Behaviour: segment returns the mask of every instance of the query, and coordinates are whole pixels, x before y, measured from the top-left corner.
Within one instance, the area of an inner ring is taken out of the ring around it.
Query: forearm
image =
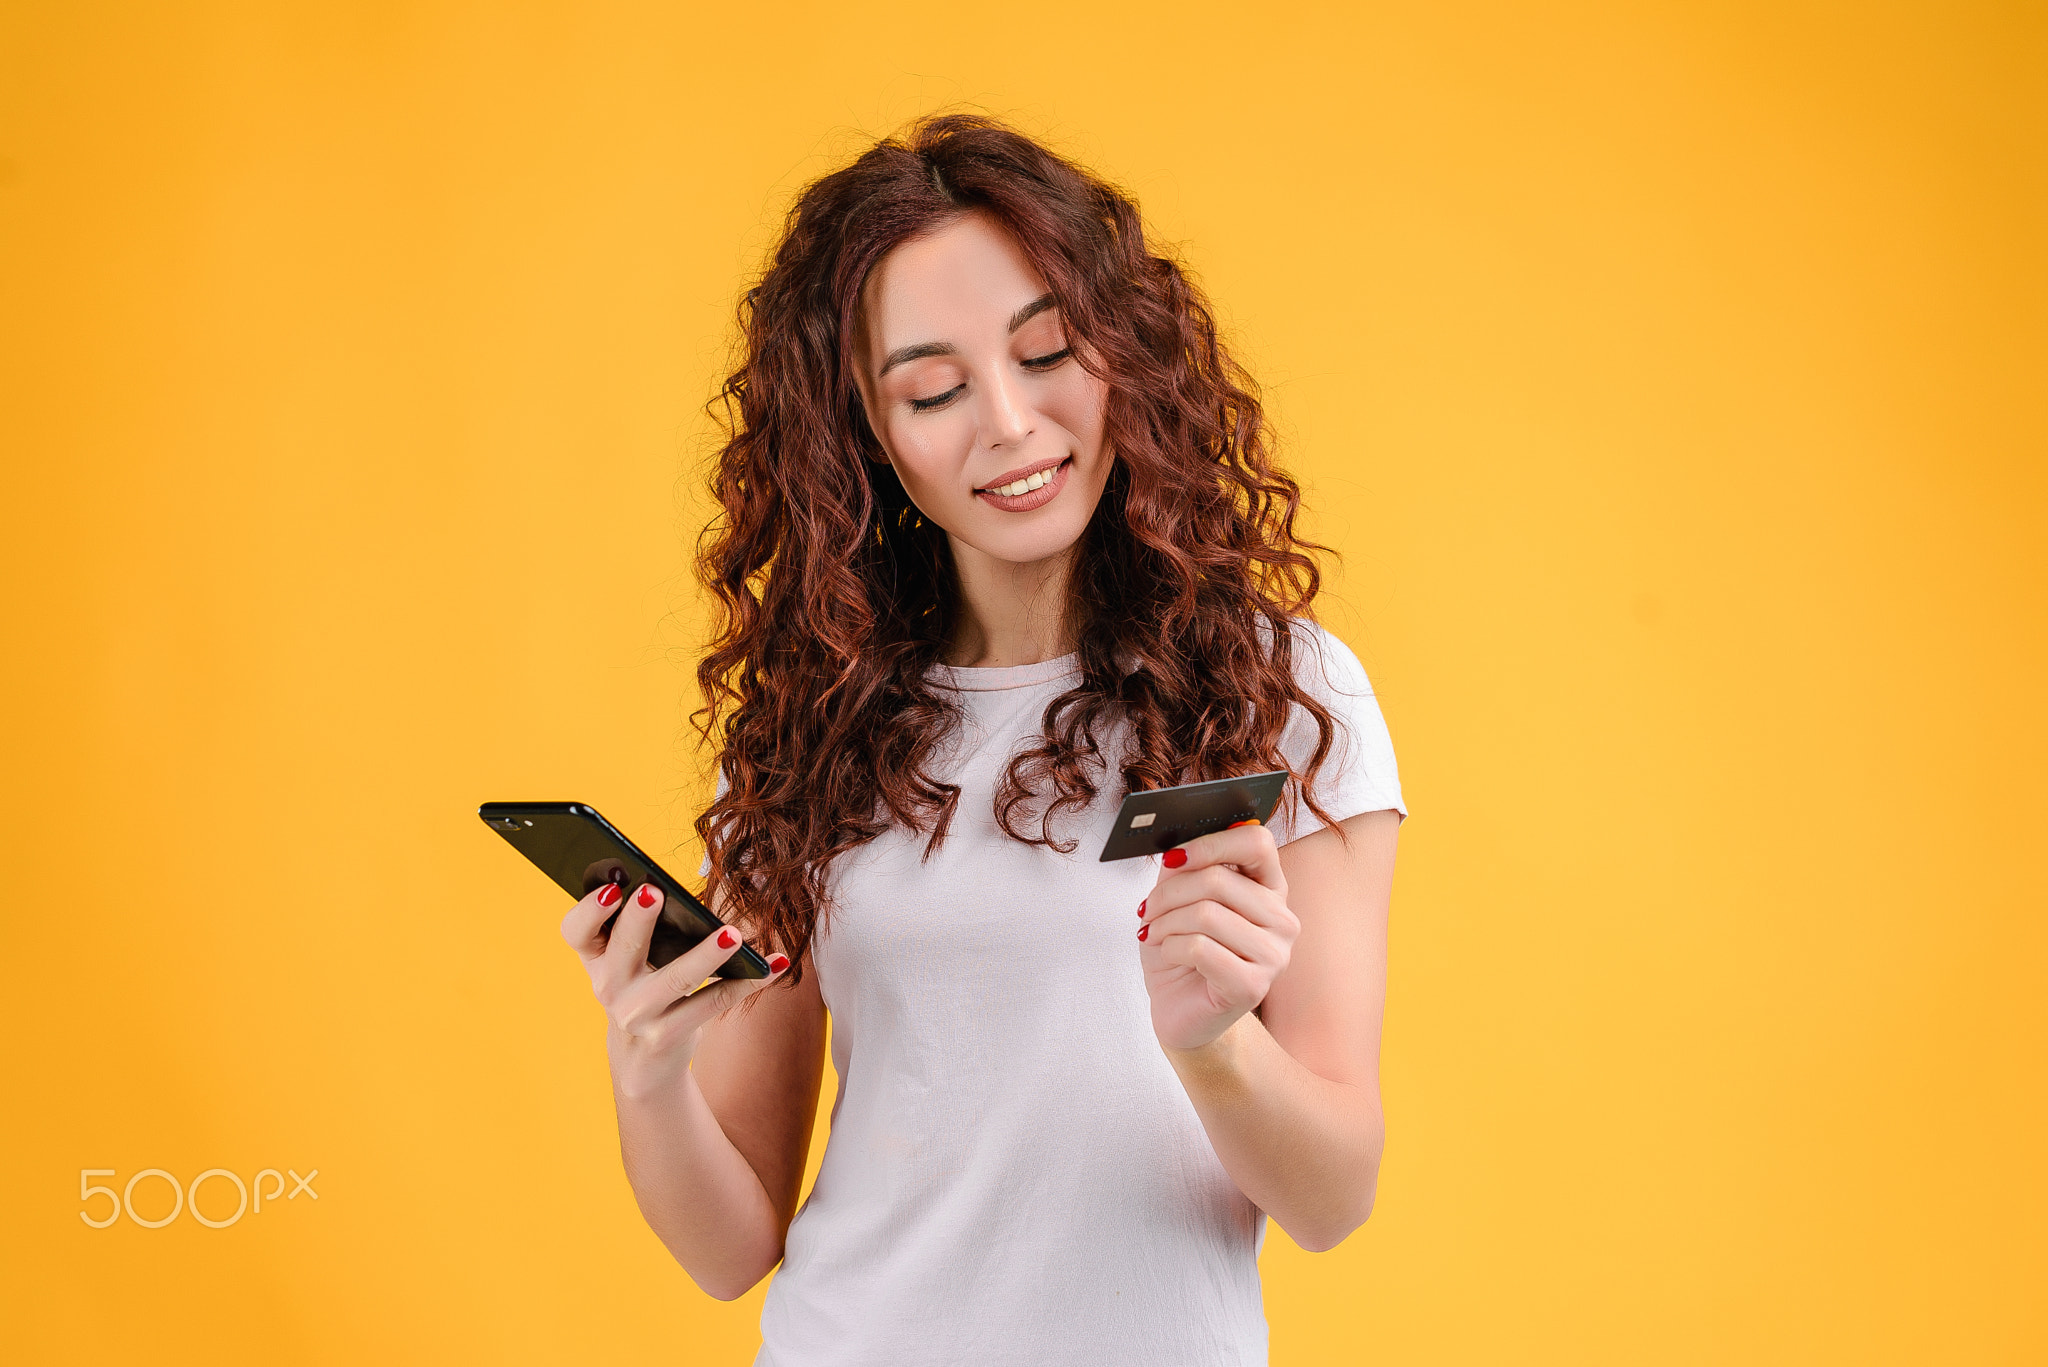
[[[761,1280],[781,1258],[784,1224],[761,1181],[742,1153],[730,1142],[691,1071],[654,1082],[641,1081],[614,1052],[613,1076],[624,1167],[644,1218],[678,1262],[704,1291],[724,1301],[736,1298]]]
[[[1222,1163],[1245,1196],[1278,1222],[1299,1245],[1316,1252],[1332,1248],[1366,1220],[1373,1205],[1384,1139],[1383,1117],[1378,1094],[1321,1077],[1287,1054],[1255,1015],[1246,1014],[1208,1046],[1190,1051],[1166,1050]]]

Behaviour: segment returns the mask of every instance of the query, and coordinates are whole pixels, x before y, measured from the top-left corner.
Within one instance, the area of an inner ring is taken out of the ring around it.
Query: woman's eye
[[[1027,368],[1044,370],[1055,367],[1071,355],[1071,346],[1043,356],[1026,359],[1020,363]]]
[[[963,391],[965,387],[964,382],[941,394],[925,398],[915,398],[910,400],[910,406],[916,411],[930,411],[944,406]]]

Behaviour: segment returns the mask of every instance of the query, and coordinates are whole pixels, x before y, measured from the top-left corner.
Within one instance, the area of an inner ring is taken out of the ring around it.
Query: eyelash
[[[965,388],[964,383],[939,395],[909,400],[909,405],[913,410],[921,412],[932,411],[945,406]],[[1056,352],[1033,358],[1028,358],[1019,363],[1026,368],[1040,372],[1051,370],[1071,356],[1072,347],[1066,347]]]

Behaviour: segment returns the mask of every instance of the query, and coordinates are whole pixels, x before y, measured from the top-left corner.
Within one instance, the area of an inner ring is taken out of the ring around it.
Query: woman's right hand
[[[700,987],[741,946],[740,934],[728,927],[706,938],[661,969],[650,968],[646,957],[663,901],[661,889],[645,883],[628,895],[620,885],[607,883],[577,903],[562,922],[562,936],[581,958],[610,1023],[608,1046],[616,1085],[630,1095],[661,1088],[688,1071],[703,1024],[782,976],[790,961],[782,954],[770,956],[770,978],[722,980]],[[607,933],[605,922],[617,914]]]

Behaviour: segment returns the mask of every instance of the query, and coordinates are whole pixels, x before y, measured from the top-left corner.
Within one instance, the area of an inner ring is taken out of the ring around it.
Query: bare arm
[[[1276,849],[1264,828],[1238,828],[1189,843],[1182,871],[1165,870],[1147,906],[1148,982],[1162,1046],[1184,1084],[1219,1158],[1245,1195],[1311,1251],[1333,1248],[1366,1220],[1373,1205],[1385,1133],[1378,1080],[1388,913],[1399,818],[1392,810],[1362,814],[1342,822],[1349,844],[1327,829]]]
[[[645,1219],[694,1281],[709,1294],[728,1301],[744,1293],[776,1266],[796,1203],[822,1078],[824,1010],[813,976],[791,989],[768,992],[743,1010],[738,1005],[781,978],[698,985],[738,948],[737,935],[710,937],[662,970],[650,970],[644,960],[661,896],[648,886],[628,897],[608,937],[602,924],[620,904],[602,902],[603,888],[578,904],[564,921],[563,934],[581,956],[610,1019],[607,1038],[625,1169]]]

